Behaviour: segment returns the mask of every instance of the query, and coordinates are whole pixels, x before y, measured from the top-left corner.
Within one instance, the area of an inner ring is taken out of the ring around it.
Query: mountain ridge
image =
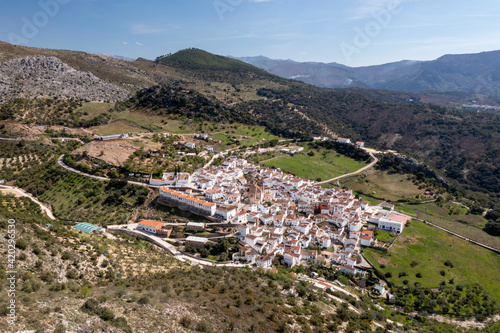
[[[478,53],[464,54],[450,54],[444,55],[434,60],[424,61],[405,60],[378,65],[357,67],[351,67],[335,63],[299,62],[291,60],[275,60],[262,56],[237,58],[280,76],[288,78],[295,77],[304,82],[327,88],[336,88],[357,87],[373,89],[385,89],[417,93],[428,91],[446,92],[451,91],[462,91],[496,96],[500,96],[500,50],[495,50]]]

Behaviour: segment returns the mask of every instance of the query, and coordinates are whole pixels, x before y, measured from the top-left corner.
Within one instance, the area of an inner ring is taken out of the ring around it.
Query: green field
[[[317,151],[316,150],[314,156],[310,156],[306,154],[299,154],[289,157],[279,158],[265,162],[263,164],[270,167],[279,168],[285,172],[293,174],[303,178],[314,179],[320,178],[324,181],[341,175],[355,171],[367,165],[347,157],[340,155],[335,152],[329,151],[324,155]]]
[[[454,279],[454,285],[460,284],[467,285],[477,283],[481,285],[493,296],[496,301],[500,303],[500,255],[458,238],[418,221],[412,221],[399,237],[388,252],[380,251],[368,248],[364,249],[364,255],[384,274],[389,271],[393,276],[389,279],[397,286],[403,286],[403,281],[408,280],[410,286],[419,281],[423,287],[438,287],[441,282],[445,280],[448,286],[450,279]],[[448,260],[453,264],[453,268],[443,265]],[[398,277],[400,272],[406,272],[407,276]],[[416,277],[416,273],[422,273],[421,279]],[[440,271],[445,271],[445,276],[440,275]],[[380,267],[385,264],[385,268]]]
[[[415,196],[423,193],[426,189],[420,189],[409,180],[407,175],[393,174],[388,174],[387,172],[379,171],[375,171],[364,177],[351,177],[342,181],[342,185],[346,186],[354,191],[361,192],[390,201],[395,201],[411,197],[414,198]]]
[[[133,132],[134,133],[146,133],[147,130],[131,125],[126,122],[122,121],[116,121],[107,124],[89,128],[97,133],[97,135],[110,135]]]
[[[389,232],[377,229],[375,231],[375,238],[380,241],[387,243],[391,243],[396,237],[397,236],[393,233],[389,233]]]
[[[396,209],[408,214],[433,223],[458,233],[464,236],[500,249],[500,238],[488,234],[482,230],[487,221],[484,217],[470,214],[467,214],[467,209],[462,206],[452,203],[445,203],[442,208],[434,203],[425,203],[427,204],[409,205],[400,206]]]
[[[261,126],[251,126],[239,124],[223,124],[206,121],[200,122],[196,122],[185,119],[179,119],[175,116],[154,114],[146,111],[133,111],[127,110],[114,114],[115,119],[122,119],[157,132],[162,131],[177,134],[202,133],[214,133],[211,135],[226,144],[231,142],[230,137],[238,140],[243,144],[248,146],[253,144],[262,139],[271,140],[280,138],[265,131],[265,128]]]
[[[113,107],[114,103],[109,103],[89,102],[83,102],[81,107],[78,107],[76,110],[77,113],[82,114],[81,118],[87,120],[88,120],[101,114],[102,113],[107,113],[109,109]]]

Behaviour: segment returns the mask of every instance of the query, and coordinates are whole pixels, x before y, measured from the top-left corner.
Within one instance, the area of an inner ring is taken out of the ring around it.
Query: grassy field
[[[356,192],[361,191],[367,194],[371,194],[375,192],[374,196],[378,198],[382,198],[389,201],[397,201],[397,200],[415,196],[423,193],[426,189],[420,189],[409,180],[407,179],[407,175],[393,174],[388,174],[387,172],[379,171],[375,171],[363,178],[357,177],[351,177],[340,182],[344,185]]]
[[[114,114],[116,119],[122,119],[136,124],[143,127],[148,128],[157,132],[162,131],[177,134],[200,133],[214,133],[213,136],[226,144],[231,142],[230,137],[238,140],[243,144],[248,146],[253,144],[262,139],[271,140],[280,138],[265,131],[264,127],[260,126],[250,126],[239,124],[222,124],[205,121],[203,123],[180,119],[167,115],[163,115],[151,114],[146,111],[133,111],[127,110]]]
[[[390,243],[394,240],[396,236],[394,233],[390,233],[386,231],[376,229],[375,234],[375,238],[383,242]]]
[[[131,132],[134,133],[146,133],[147,130],[137,127],[131,125],[126,122],[122,121],[115,121],[108,124],[89,128],[94,131],[99,135],[109,135],[125,133]]]
[[[475,240],[495,247],[500,249],[500,238],[492,236],[483,231],[482,228],[486,225],[487,220],[481,216],[467,214],[467,209],[459,205],[452,203],[445,203],[442,208],[434,203],[427,203],[425,204],[400,206],[396,209],[433,223],[456,232],[467,237]]]
[[[114,104],[112,103],[87,102],[86,102],[83,102],[81,107],[78,107],[76,110],[77,113],[82,114],[81,118],[87,120],[97,116],[101,114],[101,113],[105,113],[110,109],[112,108]]]
[[[326,180],[348,173],[355,171],[365,166],[365,164],[338,154],[335,152],[327,152],[324,156],[320,153],[316,151],[314,156],[299,154],[289,157],[280,158],[264,162],[263,164],[270,167],[280,168],[285,172],[293,174],[303,178],[314,179],[321,178],[321,180]]]
[[[481,285],[499,302],[500,298],[500,256],[491,251],[487,250],[441,231],[435,228],[418,221],[412,221],[398,238],[392,248],[387,253],[368,248],[364,250],[365,256],[383,273],[390,272],[392,276],[391,281],[398,286],[403,286],[403,281],[408,280],[410,286],[419,281],[425,287],[438,287],[441,281],[446,281],[448,285],[450,279],[454,279],[454,284],[461,284],[466,285],[477,283]],[[443,265],[448,260],[452,263],[453,267]],[[406,272],[407,276],[398,277],[400,272]],[[421,278],[416,277],[417,272],[422,274]],[[441,275],[440,271],[444,271],[445,275]],[[385,268],[380,267],[385,264]]]

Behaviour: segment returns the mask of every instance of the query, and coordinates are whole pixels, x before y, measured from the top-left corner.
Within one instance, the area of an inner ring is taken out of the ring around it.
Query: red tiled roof
[[[161,228],[163,225],[163,223],[161,222],[147,220],[143,220],[138,223],[144,225],[145,225],[156,228],[157,229],[161,229]]]

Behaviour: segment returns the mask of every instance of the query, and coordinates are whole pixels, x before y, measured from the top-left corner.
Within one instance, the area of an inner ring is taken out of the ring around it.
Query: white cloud
[[[132,34],[136,35],[149,34],[160,34],[165,32],[169,29],[166,27],[158,27],[150,26],[142,24],[134,24],[132,25],[131,26],[131,30]]]
[[[142,46],[144,44],[140,42],[136,42],[135,44],[139,46]]]
[[[390,8],[398,8],[405,3],[411,2],[416,0],[373,0],[367,1],[361,0],[357,0],[352,3],[354,7],[347,20],[360,20],[368,18],[372,18],[374,14],[383,10],[386,10]]]
[[[123,43],[121,44],[128,45],[128,42],[124,41],[125,42],[121,42]]]

